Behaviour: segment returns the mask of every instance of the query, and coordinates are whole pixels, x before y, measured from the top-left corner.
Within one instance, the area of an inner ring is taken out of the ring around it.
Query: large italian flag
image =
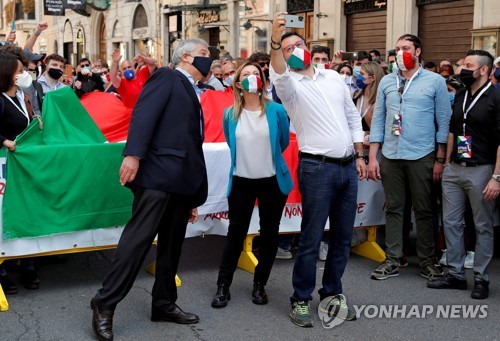
[[[126,223],[131,213],[132,193],[119,184],[118,171],[122,161],[123,143],[108,143],[100,130],[86,111],[70,87],[65,88],[45,94],[42,116],[45,124],[41,130],[36,120],[16,139],[17,145],[16,151],[7,153],[6,185],[3,203],[3,239],[31,237],[121,225]]]
[[[42,113],[44,124],[42,131],[36,120],[16,139],[17,151],[7,153],[7,183],[4,194],[2,231],[4,240],[35,237],[124,225],[130,217],[133,197],[130,190],[120,185],[118,175],[124,143],[107,143],[126,140],[131,113],[113,94],[92,93],[83,97],[81,103],[70,88],[66,87],[46,94]],[[233,104],[234,97],[232,90],[222,91],[209,90],[201,95],[205,124],[205,143],[225,142],[222,126],[223,110]],[[290,144],[284,155],[296,183],[298,149],[296,141],[292,135]],[[300,203],[300,195],[296,185],[288,199],[289,203]]]

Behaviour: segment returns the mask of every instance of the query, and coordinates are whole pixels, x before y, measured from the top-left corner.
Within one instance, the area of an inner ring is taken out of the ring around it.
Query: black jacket
[[[141,160],[136,179],[129,185],[159,190],[169,193],[186,195],[190,197],[193,208],[201,205],[205,202],[207,195],[207,175],[202,146],[203,142],[201,107],[197,96],[190,82],[182,73],[162,67],[155,71],[146,82],[133,111],[126,146],[122,155],[138,156]]]

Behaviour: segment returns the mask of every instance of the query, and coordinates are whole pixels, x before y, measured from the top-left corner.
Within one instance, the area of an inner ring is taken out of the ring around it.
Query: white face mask
[[[23,73],[19,74],[16,81],[16,85],[18,85],[21,89],[25,89],[29,88],[32,84],[32,78],[30,74],[26,71],[23,71]]]
[[[106,76],[105,75],[101,75],[101,78],[104,84],[108,84],[106,83],[108,82]]]
[[[351,86],[353,82],[352,80],[352,76],[349,76],[345,74],[340,74],[340,75],[342,79],[346,85]]]
[[[231,87],[234,81],[234,75],[232,75],[228,77],[222,82],[226,83],[224,84],[229,87],[230,85]]]

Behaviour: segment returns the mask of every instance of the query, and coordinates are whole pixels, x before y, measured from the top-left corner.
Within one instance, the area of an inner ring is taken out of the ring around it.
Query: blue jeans
[[[327,219],[330,220],[329,248],[324,268],[322,287],[319,292],[321,298],[342,293],[342,286],[341,279],[348,261],[356,211],[358,180],[354,163],[343,164],[327,163],[302,157],[299,161],[298,173],[299,189],[302,195],[302,207],[303,215],[301,225],[301,237],[294,267],[292,281],[294,292],[291,301],[309,301],[316,284],[316,266],[320,244]]]

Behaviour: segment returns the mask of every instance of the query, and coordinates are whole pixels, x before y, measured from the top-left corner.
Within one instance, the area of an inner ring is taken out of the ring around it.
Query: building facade
[[[272,19],[277,11],[286,11],[304,17],[304,29],[294,29],[304,36],[310,46],[318,44],[328,46],[334,51],[339,50],[356,51],[377,49],[385,56],[386,51],[393,48],[398,37],[406,32],[418,35],[423,40],[423,58],[427,61],[438,61],[446,58],[455,61],[463,57],[466,51],[471,48],[486,49],[494,55],[500,55],[500,0],[266,0],[118,0],[100,1],[109,5],[105,8],[96,8],[92,3],[97,1],[87,0],[87,5],[77,10],[66,9],[64,16],[45,16],[45,0],[1,0],[0,40],[8,35],[15,12],[15,26],[18,44],[22,46],[32,33],[38,22],[48,21],[49,27],[38,39],[33,50],[39,53],[58,53],[74,64],[83,57],[108,61],[113,50],[117,47],[125,59],[130,59],[139,52],[147,51],[165,64],[170,60],[171,53],[182,39],[199,36],[210,43],[214,59],[227,52],[234,56],[247,57],[256,50],[269,51],[269,39]]]

